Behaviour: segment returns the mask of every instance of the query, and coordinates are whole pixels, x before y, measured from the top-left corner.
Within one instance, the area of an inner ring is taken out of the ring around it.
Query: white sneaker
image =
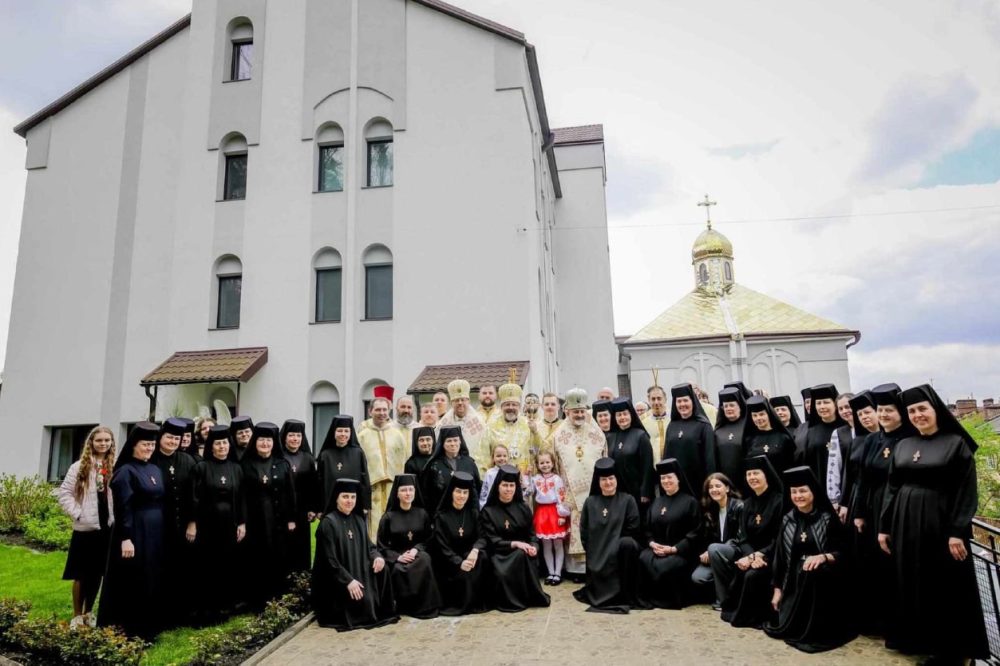
[[[79,615],[72,618],[69,626],[71,631],[77,629],[81,626],[85,626],[85,619],[83,615]]]

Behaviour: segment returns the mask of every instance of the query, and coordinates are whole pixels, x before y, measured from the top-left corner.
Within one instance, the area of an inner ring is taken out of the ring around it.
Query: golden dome
[[[710,227],[702,232],[697,238],[692,248],[692,258],[693,262],[710,257],[722,257],[733,258],[733,250],[732,243],[722,234],[716,231]]]

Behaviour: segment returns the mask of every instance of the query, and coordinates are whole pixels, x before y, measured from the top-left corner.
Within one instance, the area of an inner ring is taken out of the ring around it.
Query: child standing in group
[[[503,444],[497,444],[494,448],[492,454],[493,467],[487,470],[483,479],[479,502],[480,511],[485,506],[490,490],[498,472],[499,467],[508,463],[509,457],[508,449]]]
[[[534,526],[536,534],[542,545],[543,555],[549,574],[545,581],[546,585],[560,585],[564,556],[564,541],[568,534],[568,523],[571,512],[565,505],[565,485],[562,479],[555,471],[554,455],[550,452],[544,451],[538,453],[536,459],[537,474],[532,477],[532,487],[534,494]]]

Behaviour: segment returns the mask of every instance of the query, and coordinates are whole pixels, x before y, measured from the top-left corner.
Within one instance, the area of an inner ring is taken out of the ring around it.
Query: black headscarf
[[[875,387],[871,391],[872,397],[877,409],[878,406],[894,406],[901,417],[901,426],[891,433],[894,437],[903,438],[916,435],[917,431],[909,420],[908,411],[902,400],[902,390],[896,383],[886,383]]]
[[[676,407],[676,399],[679,397],[688,397],[692,400],[693,406],[693,410],[690,419],[704,422],[705,423],[711,425],[711,422],[705,413],[700,401],[697,396],[692,385],[689,383],[674,385],[670,390],[671,396],[671,408],[670,417],[671,421],[684,421]]]
[[[414,497],[411,507],[424,508],[419,486],[416,475],[410,474],[398,474],[394,478],[391,491],[386,504],[385,513],[396,510],[401,510],[398,497],[398,491],[400,487],[407,486],[413,486],[415,490]]]
[[[331,507],[331,512],[341,513],[336,507],[336,501],[340,494],[347,493],[352,493],[356,494],[356,501],[355,506],[351,513],[353,515],[364,516],[361,499],[362,489],[361,484],[358,480],[347,478],[340,478],[335,482],[332,493]]]
[[[280,430],[276,424],[269,422],[260,422],[254,426],[253,433],[244,455],[243,460],[254,461],[262,461],[270,459],[284,459],[284,451],[279,439]],[[269,458],[264,458],[258,453],[256,445],[259,438],[271,438],[273,442],[272,451]]]
[[[778,433],[788,433],[788,431],[774,411],[771,403],[765,398],[761,396],[752,396],[746,403],[745,409],[743,435],[745,443],[749,444],[753,437],[763,433],[755,424],[752,417],[752,413],[766,412],[772,430]]]
[[[195,422],[191,419],[183,417],[178,417],[178,420],[184,424],[184,432],[181,434],[190,434],[193,436],[195,428]]]
[[[229,444],[229,448],[226,460],[237,461],[236,447],[231,441],[229,425],[215,425],[210,428],[209,433],[206,439],[203,460],[210,461],[222,462],[217,459],[212,452],[212,448],[215,441],[226,440]]]
[[[612,413],[612,401],[606,400],[597,400],[592,403],[592,415],[596,423],[597,412],[605,411],[611,413]],[[614,426],[614,420],[612,417],[612,430]]]
[[[484,508],[501,504],[499,497],[499,487],[501,482],[515,482],[515,487],[514,496],[511,503],[524,503],[523,495],[520,491],[520,475],[518,469],[512,465],[507,464],[499,467],[495,478],[489,492]]]
[[[973,453],[977,450],[978,445],[973,438],[950,411],[945,403],[936,392],[933,387],[928,384],[924,384],[905,390],[901,397],[904,409],[911,405],[925,401],[929,401],[937,416],[938,432],[955,434],[960,436],[967,444]]]
[[[303,451],[311,454],[311,450],[306,432],[306,425],[303,421],[295,419],[288,419],[283,424],[279,433],[280,447],[284,453],[288,453],[286,445],[286,435],[290,433],[300,433],[302,436],[302,442],[298,451]]]
[[[813,511],[833,513],[833,506],[827,495],[826,489],[821,485],[810,467],[806,466],[800,466],[786,470],[783,474],[783,483],[789,494],[789,503],[791,503],[790,497],[791,489],[795,487],[808,486],[813,495]]]
[[[460,438],[460,444],[459,451],[456,457],[466,456],[470,456],[469,450],[466,443],[460,426],[445,426],[440,429],[434,449],[430,457],[425,464],[425,470],[437,459],[446,457],[443,447],[445,439],[456,437]],[[476,502],[478,506],[478,499]]]
[[[468,473],[460,471],[455,471],[452,474],[438,504],[437,511],[438,513],[449,510],[458,512],[453,506],[452,501],[452,497],[454,489],[465,489],[469,490],[469,498],[461,511],[463,513],[467,513],[473,521],[477,520],[479,512],[478,498],[474,496],[473,488],[474,486],[474,478]]]
[[[755,394],[741,381],[736,381],[732,382],[724,383],[724,389],[729,388],[735,388],[740,392],[745,401],[750,399]]]
[[[600,486],[600,478],[610,476],[614,476],[618,483],[616,494],[621,490],[622,484],[621,478],[617,471],[614,459],[607,456],[596,461],[593,473],[590,491],[590,496],[603,496]]]
[[[328,448],[333,449],[337,447],[335,435],[336,429],[345,427],[350,429],[350,437],[346,446],[361,448],[354,425],[354,420],[352,416],[344,414],[334,416],[333,418],[320,451],[321,453]]]
[[[230,424],[231,432],[235,435],[235,431],[246,429],[254,429],[254,424],[252,418],[247,415],[239,415],[232,417]]]
[[[737,423],[746,416],[747,410],[747,398],[738,387],[728,386],[719,392],[719,403],[715,428],[732,423]],[[723,402],[734,402],[738,404],[740,408],[740,418],[736,421],[731,421],[725,416]],[[737,383],[742,385],[742,381]]]
[[[134,460],[133,453],[136,444],[140,441],[149,441],[158,442],[160,429],[156,424],[146,421],[138,423],[133,427],[116,459],[114,467],[115,470]]]
[[[433,440],[435,435],[433,427],[427,426],[418,426],[413,429],[411,435],[411,456],[426,455],[419,452],[418,441],[420,437],[430,436]],[[428,456],[433,455],[434,445],[432,444],[431,454],[425,454]]]
[[[655,466],[656,473],[658,477],[669,473],[673,473],[677,476],[679,488],[678,493],[685,493],[693,497],[696,497],[692,490],[678,461],[674,458],[669,458],[657,462]],[[658,478],[657,481],[657,488],[658,494],[663,495],[667,494],[663,490]]]
[[[639,417],[630,399],[628,398],[620,397],[610,401],[610,410],[612,416],[611,423],[611,432],[625,432],[618,426],[616,415],[620,412],[628,412],[631,416],[631,423],[628,430],[639,429],[644,430]]]
[[[855,437],[861,437],[869,432],[861,423],[858,415],[860,411],[870,407],[874,409],[876,407],[871,391],[865,390],[858,393],[848,401],[854,416],[854,426],[853,433]]]
[[[810,391],[812,402],[812,407],[809,412],[808,419],[808,423],[810,427],[824,423],[816,410],[815,405],[818,400],[828,399],[834,401],[834,413],[835,417],[833,421],[827,424],[835,429],[848,425],[840,416],[836,404],[839,394],[834,384],[823,384],[811,387]]]
[[[775,470],[769,459],[764,455],[750,457],[745,460],[744,467],[744,471],[756,470],[760,470],[764,472],[767,480],[768,490],[774,490],[781,493],[783,489],[781,478]],[[756,494],[751,489],[751,496]]]
[[[790,396],[784,395],[772,397],[769,401],[772,408],[782,406],[788,408],[790,415],[790,420],[787,429],[790,431],[794,431],[801,423],[799,416],[791,400]]]

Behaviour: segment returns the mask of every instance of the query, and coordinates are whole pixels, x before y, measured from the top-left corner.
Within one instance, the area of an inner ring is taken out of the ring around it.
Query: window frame
[[[252,37],[248,39],[235,39],[231,40],[231,56],[230,75],[229,82],[248,81],[252,79],[253,71],[253,65],[252,61],[253,53],[252,49],[254,42]],[[248,75],[243,78],[239,78],[240,66],[240,54],[242,47],[251,46],[250,57],[248,60],[249,68]]]
[[[316,193],[335,192],[340,192],[344,191],[344,182],[345,178],[344,169],[344,142],[321,144],[318,146],[317,159],[317,172]],[[340,174],[340,188],[324,188],[323,178],[324,174],[323,163],[323,154],[325,150],[329,150],[333,149],[341,149]]]
[[[393,319],[394,305],[394,295],[393,284],[394,280],[393,263],[387,262],[380,263],[364,264],[365,271],[364,290],[365,300],[364,321],[388,321]],[[379,269],[382,268],[390,268],[390,276],[389,285],[390,289],[389,300],[390,311],[388,316],[371,316],[369,296],[370,274],[370,269]]]
[[[215,328],[218,330],[233,330],[239,328],[241,321],[242,299],[242,273],[237,274],[220,274],[216,276],[218,289],[216,309],[216,324]],[[239,298],[237,302],[236,315],[236,322],[232,325],[223,325],[222,320],[223,306],[224,300],[223,295],[224,293],[223,282],[233,280],[239,280]]]
[[[248,171],[248,152],[237,152],[235,153],[226,153],[225,156],[222,201],[241,201],[246,199]],[[230,196],[231,170],[232,161],[240,158],[244,159],[243,178],[243,196]]]
[[[320,267],[314,268],[315,293],[314,314],[314,319],[315,323],[341,323],[343,315],[343,270],[342,266],[336,266],[334,267]],[[335,318],[320,318],[320,311],[321,297],[320,280],[321,274],[337,272],[340,276],[338,295],[338,316]]]
[[[393,153],[390,162],[390,182],[382,184],[372,184],[372,148],[376,145],[394,145],[394,137],[383,137],[381,138],[372,138],[366,140],[366,187],[371,188],[392,187],[394,184],[394,148],[392,148]]]
[[[318,416],[318,408],[333,406],[337,412],[331,416],[335,417],[341,414],[340,407],[340,401],[335,401],[311,402],[312,412],[312,417],[313,443],[314,441],[313,450],[317,451],[321,448],[326,436],[326,432],[321,433],[316,429],[319,421]]]

